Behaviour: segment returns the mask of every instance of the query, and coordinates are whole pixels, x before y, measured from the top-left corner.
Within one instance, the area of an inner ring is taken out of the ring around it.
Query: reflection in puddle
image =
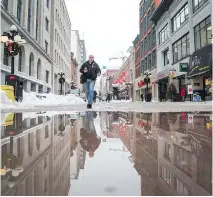
[[[33,113],[1,114],[1,195],[8,195],[83,195],[212,195],[212,113],[151,113],[91,112],[53,115],[44,113]]]

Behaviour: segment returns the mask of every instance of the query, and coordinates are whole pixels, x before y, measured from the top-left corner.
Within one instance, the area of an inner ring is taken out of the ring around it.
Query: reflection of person
[[[81,140],[79,141],[83,149],[89,152],[89,157],[93,157],[94,155],[95,150],[98,148],[101,142],[100,136],[99,138],[97,135],[96,130],[94,124],[93,118],[94,114],[93,112],[87,112],[86,116],[83,120],[83,128],[80,129],[80,132]]]

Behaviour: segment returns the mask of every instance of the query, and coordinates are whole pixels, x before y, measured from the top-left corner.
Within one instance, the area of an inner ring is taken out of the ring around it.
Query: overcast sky
[[[139,0],[65,0],[67,7],[71,20],[72,25],[72,29],[79,30],[81,38],[85,39],[86,46],[87,52],[87,57],[90,53],[95,55],[95,60],[101,66],[99,67],[107,66],[107,68],[119,68],[121,65],[121,60],[117,60],[109,61],[110,57],[118,56],[122,56],[121,52],[126,53],[127,49],[131,46],[134,39],[139,32]]]

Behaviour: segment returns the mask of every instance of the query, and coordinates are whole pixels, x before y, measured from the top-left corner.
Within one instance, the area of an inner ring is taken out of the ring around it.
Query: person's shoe
[[[92,109],[92,105],[91,104],[87,104],[87,109]]]

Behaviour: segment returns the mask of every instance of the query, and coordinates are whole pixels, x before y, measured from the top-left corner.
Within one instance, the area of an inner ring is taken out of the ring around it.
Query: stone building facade
[[[47,0],[43,1],[35,0],[3,0],[1,3],[1,34],[5,31],[9,31],[11,25],[15,25],[20,33],[27,42],[21,48],[21,52],[15,58],[15,74],[24,79],[24,89],[27,93],[31,91],[38,92],[51,92],[58,93],[59,87],[57,72],[64,72],[66,75],[66,82],[65,88],[70,82],[70,68],[71,34],[71,24],[64,0],[59,2],[55,0]],[[4,45],[1,43],[1,84],[5,84],[5,76],[10,73],[11,58],[7,58],[4,53]]]

